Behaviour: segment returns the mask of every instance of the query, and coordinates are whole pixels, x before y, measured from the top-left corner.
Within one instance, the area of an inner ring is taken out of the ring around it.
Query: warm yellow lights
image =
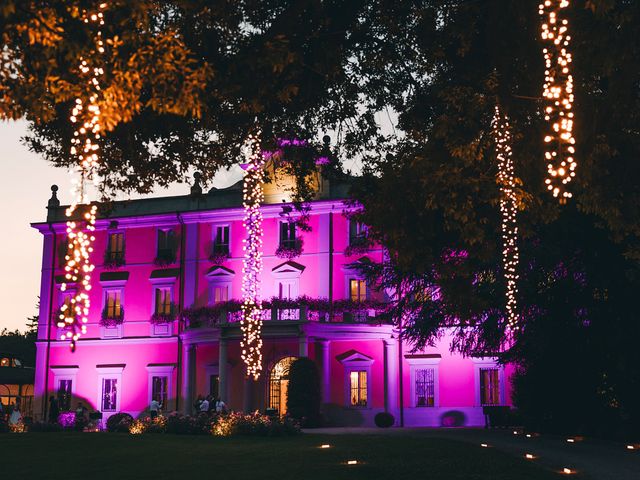
[[[482,443],[479,445],[483,448],[488,448],[489,445],[485,443]]]
[[[358,461],[356,460],[348,460],[347,463],[347,465],[357,465],[358,463]]]
[[[565,441],[567,441],[567,443],[575,443],[575,439],[571,438],[569,438]]]
[[[526,459],[531,460],[535,459],[535,456],[533,454],[527,453],[526,452],[525,457]]]
[[[567,467],[564,467],[561,472],[561,473],[566,474],[574,474],[575,472],[575,470],[573,470]]]
[[[245,211],[244,226],[248,235],[244,241],[243,279],[242,284],[243,296],[241,328],[243,336],[241,342],[241,357],[246,366],[247,376],[258,379],[262,369],[262,344],[261,331],[262,325],[260,291],[260,277],[262,270],[262,214],[260,210],[260,206],[263,200],[263,168],[265,161],[262,151],[259,132],[255,135],[250,135],[248,139],[250,151],[244,179],[243,194],[243,204]]]
[[[570,72],[572,57],[569,48],[571,38],[568,34],[568,20],[560,15],[569,5],[569,0],[545,0],[539,7],[539,13],[542,17],[541,38],[545,45],[543,51],[545,62],[545,79],[543,87],[543,99],[546,104],[544,111],[545,119],[551,127],[551,131],[543,138],[546,145],[545,158],[548,174],[545,182],[548,190],[562,201],[572,197],[565,187],[575,176],[576,162],[574,156],[576,143],[573,134],[574,115],[571,110],[574,101],[573,78]]]
[[[518,330],[517,295],[517,284],[519,277],[517,270],[519,261],[517,215],[517,199],[515,189],[516,184],[511,146],[511,129],[508,117],[501,112],[500,107],[496,106],[492,123],[493,135],[498,166],[497,180],[501,193],[500,201],[502,240],[502,255],[504,274],[506,282],[506,308],[507,323],[510,329]]]
[[[74,293],[69,302],[62,307],[56,325],[65,330],[60,336],[60,340],[70,340],[72,351],[81,335],[86,333],[86,325],[90,307],[89,291],[91,290],[91,275],[95,267],[90,260],[90,256],[93,251],[95,224],[97,209],[96,205],[89,205],[81,217],[82,221],[67,220],[66,231],[68,240],[65,269],[65,278],[61,288],[64,292],[70,284],[74,285]],[[99,78],[105,73],[100,66],[91,68],[87,60],[80,58],[79,70],[81,75],[85,76],[91,91],[86,106],[82,98],[76,98],[69,120],[77,126],[71,141],[70,153],[76,161],[76,170],[80,178],[73,178],[72,201],[65,213],[68,218],[72,217],[80,205],[85,203],[85,185],[87,178],[96,180],[95,170],[98,164],[98,141],[101,137],[100,110],[98,103],[100,88]],[[94,39],[96,52],[100,53],[104,52],[101,28],[104,24],[104,16],[102,10],[106,9],[106,2],[99,5],[99,12],[89,15],[85,13],[83,22],[97,24],[97,31]]]
[[[322,449],[326,449],[330,448],[330,445],[328,444],[323,444],[319,447]]]

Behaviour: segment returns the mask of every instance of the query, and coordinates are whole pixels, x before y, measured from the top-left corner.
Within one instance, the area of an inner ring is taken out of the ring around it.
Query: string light
[[[241,349],[241,357],[246,366],[247,376],[251,376],[257,380],[262,369],[262,344],[261,331],[262,327],[260,289],[260,275],[262,271],[262,217],[260,206],[263,200],[263,168],[265,161],[262,151],[259,132],[255,135],[249,135],[248,140],[250,151],[243,187],[243,205],[245,210],[244,225],[247,235],[244,241],[243,279],[242,284],[243,298],[241,328],[242,332]]]
[[[87,77],[90,93],[86,106],[81,97],[76,98],[69,120],[76,126],[71,143],[70,153],[77,162],[74,174],[78,174],[79,178],[72,179],[72,202],[65,212],[67,218],[66,229],[68,241],[65,259],[65,277],[60,289],[65,292],[69,284],[75,284],[75,290],[68,303],[61,307],[57,325],[65,331],[60,335],[61,340],[70,340],[70,345],[73,352],[80,336],[86,333],[86,325],[90,307],[91,276],[95,266],[90,259],[93,248],[95,225],[97,209],[96,205],[89,205],[84,213],[76,220],[72,219],[79,206],[85,203],[85,183],[88,178],[96,181],[95,171],[98,164],[98,141],[101,136],[100,109],[98,103],[100,91],[100,77],[105,73],[100,65],[91,67],[88,61],[81,57],[78,67],[81,75]],[[104,53],[104,44],[101,28],[104,24],[104,14],[107,4],[101,2],[97,13],[84,13],[84,23],[98,25],[94,40],[94,59]]]
[[[506,281],[506,311],[508,327],[518,330],[517,297],[517,282],[519,278],[517,271],[519,260],[519,253],[517,243],[518,236],[517,215],[517,200],[515,190],[515,179],[511,145],[511,130],[508,117],[501,112],[499,106],[496,106],[492,123],[492,127],[498,165],[497,181],[501,192],[500,202],[502,239],[502,257],[504,274]]]
[[[549,191],[563,203],[573,195],[566,190],[566,186],[575,176],[576,163],[575,158],[575,140],[573,133],[574,116],[572,106],[574,101],[573,86],[573,78],[570,72],[572,57],[569,48],[571,38],[568,34],[568,20],[562,17],[562,13],[570,4],[569,0],[545,0],[539,7],[539,13],[542,17],[541,38],[546,46],[543,50],[545,62],[545,79],[543,87],[543,97],[545,101],[544,115],[551,128],[544,138],[548,174],[545,182]]]

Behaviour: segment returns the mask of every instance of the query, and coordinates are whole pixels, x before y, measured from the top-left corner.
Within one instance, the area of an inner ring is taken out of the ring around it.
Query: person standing
[[[49,423],[56,423],[60,412],[59,408],[59,404],[57,400],[54,396],[50,396],[49,399]]]
[[[209,402],[207,398],[206,398],[201,402],[200,407],[200,413],[208,413],[209,409]]]
[[[216,402],[216,413],[221,414],[227,413],[226,412],[226,405],[223,400],[219,397],[218,398]]]
[[[153,398],[150,404],[149,411],[150,409],[150,418],[153,419],[157,418],[159,414],[159,410],[163,407],[162,406],[158,401],[156,398]]]
[[[15,426],[16,425],[22,420],[22,415],[20,409],[20,405],[19,398],[18,398],[13,406],[13,409],[9,417],[9,425]]]

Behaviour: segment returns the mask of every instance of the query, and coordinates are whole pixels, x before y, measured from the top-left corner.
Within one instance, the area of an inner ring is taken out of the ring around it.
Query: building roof
[[[211,188],[207,193],[200,193],[201,189],[192,187],[193,194],[188,195],[159,197],[120,201],[98,204],[98,218],[113,218],[113,219],[137,216],[216,210],[242,207],[242,180],[224,189]],[[328,188],[318,196],[317,200],[338,200],[348,198],[350,187],[349,179],[339,182],[333,181],[329,183]],[[65,211],[68,206],[60,205],[56,192],[58,188],[54,185],[52,189],[52,196],[48,203],[47,223],[67,222]],[[274,201],[264,203],[280,203]]]

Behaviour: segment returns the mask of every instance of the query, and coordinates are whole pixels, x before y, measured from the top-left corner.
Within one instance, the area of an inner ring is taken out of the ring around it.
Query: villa
[[[191,413],[198,394],[223,398],[231,409],[249,411],[271,409],[285,415],[288,365],[296,358],[306,356],[315,361],[320,372],[324,415],[330,425],[372,425],[376,413],[386,410],[409,426],[484,425],[483,405],[510,405],[510,368],[498,364],[493,357],[466,358],[450,351],[447,335],[436,346],[417,351],[398,339],[397,328],[378,319],[377,308],[384,303],[386,294],[372,290],[354,265],[358,262],[382,262],[383,249],[366,241],[366,228],[348,217],[347,186],[317,177],[317,192],[308,215],[309,230],[300,230],[287,193],[280,182],[265,184],[262,290],[263,303],[263,371],[258,381],[247,380],[241,358],[238,302],[241,298],[244,229],[243,225],[242,182],[227,188],[202,192],[198,177],[189,195],[114,202],[97,220],[93,256],[94,270],[89,322],[73,353],[56,325],[59,310],[70,298],[74,285],[62,290],[66,241],[65,214],[53,186],[46,221],[32,224],[44,238],[33,414],[43,416],[49,396],[57,396],[62,410],[75,408],[78,401],[106,416],[125,411],[136,417],[146,411],[152,398],[158,398],[164,410]]]

